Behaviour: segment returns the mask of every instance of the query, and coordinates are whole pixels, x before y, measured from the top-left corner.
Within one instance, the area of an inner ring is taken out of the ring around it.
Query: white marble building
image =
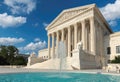
[[[105,55],[107,55],[109,60],[113,60],[116,56],[120,56],[120,32],[116,32],[109,35],[106,35],[104,38],[104,47],[105,49],[104,48]]]
[[[67,52],[66,56],[67,62],[66,60],[67,65],[67,69],[80,69],[97,68],[101,68],[107,65],[107,62],[108,58],[107,53],[110,49],[107,48],[111,47],[111,53],[111,54],[115,55],[114,52],[114,48],[112,48],[114,45],[116,46],[117,44],[113,44],[116,40],[114,42],[114,39],[119,39],[120,41],[120,33],[116,34],[111,34],[113,33],[108,24],[103,16],[100,11],[95,4],[91,4],[89,5],[83,6],[69,9],[63,10],[50,24],[46,27],[48,38],[48,49],[42,50],[39,51],[39,53],[38,57],[48,57],[48,60],[39,64],[40,68],[42,68],[51,69],[55,67],[57,68],[59,66],[55,65],[52,68],[51,64],[53,62],[59,61],[59,55],[57,54],[58,48],[58,44],[61,40],[62,41],[65,43],[66,47],[66,52]],[[77,44],[79,44],[79,42],[82,42],[83,45],[81,50],[78,49]],[[79,52],[80,50],[80,54]]]

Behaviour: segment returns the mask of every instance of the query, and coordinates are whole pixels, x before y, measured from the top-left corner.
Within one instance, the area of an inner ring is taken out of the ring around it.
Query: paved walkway
[[[59,72],[59,70],[53,70],[39,69],[33,69],[19,68],[10,68],[4,67],[0,67],[0,74],[9,73],[18,73],[31,72]],[[105,74],[116,75],[120,75],[120,73],[113,72],[109,73],[106,72],[100,69],[93,69],[91,70],[82,70],[70,71],[72,70],[62,71],[64,72],[68,72],[81,73],[92,73]]]

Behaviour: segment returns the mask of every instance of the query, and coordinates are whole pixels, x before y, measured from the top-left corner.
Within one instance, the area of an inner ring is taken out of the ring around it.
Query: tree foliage
[[[19,55],[19,50],[14,46],[5,46],[1,45],[0,48],[0,65],[26,65],[26,61],[27,62],[23,57]]]
[[[111,63],[120,63],[120,56],[116,56],[114,60],[111,60]]]

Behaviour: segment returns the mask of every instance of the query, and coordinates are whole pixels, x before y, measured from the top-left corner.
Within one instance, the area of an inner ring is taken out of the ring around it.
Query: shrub
[[[120,56],[116,56],[114,60],[111,60],[111,63],[120,63]]]

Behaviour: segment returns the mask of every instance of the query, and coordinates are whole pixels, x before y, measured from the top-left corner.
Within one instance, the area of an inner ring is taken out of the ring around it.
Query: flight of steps
[[[60,69],[60,59],[56,58],[55,59],[51,59],[43,62],[41,63],[37,63],[27,67],[26,68],[39,69]],[[72,70],[71,64],[72,60],[72,58],[66,58],[66,69],[68,70]]]

